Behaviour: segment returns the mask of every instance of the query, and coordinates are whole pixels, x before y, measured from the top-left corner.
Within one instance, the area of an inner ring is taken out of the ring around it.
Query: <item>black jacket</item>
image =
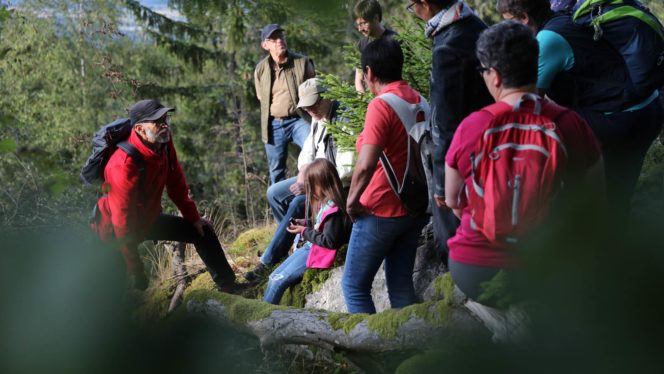
[[[456,129],[462,120],[471,113],[480,109],[494,102],[476,68],[479,64],[475,54],[476,43],[479,35],[487,27],[477,16],[470,16],[451,24],[440,31],[433,39],[432,70],[430,84],[430,92],[433,150],[433,174],[434,184],[433,193],[444,197],[444,174],[445,156]]]
[[[325,218],[322,232],[318,232],[312,227],[306,227],[301,236],[307,241],[322,247],[332,249],[338,249],[343,245],[347,243],[349,239],[351,225],[350,220],[345,212],[339,210]]]

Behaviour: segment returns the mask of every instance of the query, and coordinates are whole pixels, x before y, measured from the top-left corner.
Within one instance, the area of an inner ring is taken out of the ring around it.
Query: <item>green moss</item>
[[[132,304],[136,304],[137,306],[133,313],[133,317],[136,322],[140,324],[148,324],[159,320],[167,316],[174,285],[169,283],[169,284],[156,288],[148,288],[144,293],[134,292],[129,295],[132,299]]]
[[[211,278],[210,274],[206,272],[196,277],[189,286],[185,289],[183,297],[186,299],[191,292],[199,290],[207,290],[211,291],[216,289],[215,284]]]
[[[257,255],[259,252],[264,250],[273,238],[275,229],[274,225],[273,225],[256,228],[248,230],[239,235],[237,239],[227,248],[227,253],[233,256],[242,256]]]
[[[414,316],[425,321],[435,326],[445,326],[449,321],[453,303],[453,298],[454,284],[449,273],[437,278],[435,285],[436,294],[440,296],[443,300],[435,301],[429,301],[424,303],[416,304],[397,310],[393,309],[387,310],[381,313],[370,315],[364,314],[330,313],[327,319],[333,329],[338,330],[343,329],[344,333],[349,333],[356,325],[365,320],[369,330],[376,332],[383,337],[388,338],[395,338],[401,326]]]
[[[437,313],[440,319],[440,323],[445,324],[447,323],[451,314],[451,310],[454,300],[454,290],[455,286],[451,274],[448,272],[436,279],[435,288],[436,294],[441,295],[442,293],[443,300],[436,302],[436,307]]]
[[[392,338],[396,337],[398,329],[411,318],[413,312],[412,308],[408,307],[399,310],[391,309],[378,314],[373,315],[368,318],[368,326],[369,330],[377,332],[380,335],[385,338]]]
[[[438,277],[434,280],[434,298],[437,300],[444,299],[448,295],[452,295],[454,288],[454,284],[451,277],[448,272]]]
[[[334,330],[338,330],[343,329],[344,333],[348,334],[351,331],[361,322],[367,319],[369,316],[368,314],[360,313],[356,314],[342,313],[330,313],[327,318],[328,322]]]
[[[335,268],[345,264],[345,260],[348,246],[349,245],[345,244],[337,250],[337,252],[333,266]]]
[[[284,310],[289,309],[286,307],[273,305],[256,300],[248,299],[235,295],[228,294],[210,290],[199,290],[189,292],[185,299],[185,303],[190,300],[194,300],[201,303],[205,303],[209,300],[217,300],[226,307],[228,318],[232,321],[241,324],[245,324],[250,321],[255,321],[269,317],[272,312],[276,310]]]

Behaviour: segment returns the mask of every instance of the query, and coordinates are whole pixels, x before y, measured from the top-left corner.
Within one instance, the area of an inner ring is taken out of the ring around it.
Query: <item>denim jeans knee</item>
[[[266,248],[260,260],[265,265],[272,265],[277,263],[284,257],[286,256],[294,241],[295,235],[287,231],[290,218],[304,218],[305,202],[305,195],[298,195],[293,198],[290,203],[287,211],[283,218],[279,224],[272,239]]]
[[[289,257],[276,269],[270,274],[263,301],[273,304],[279,304],[280,300],[287,288],[297,283],[301,280],[306,269],[306,260],[309,253],[310,245],[306,245],[296,251]]]
[[[272,210],[275,220],[279,223],[281,222],[288,209],[290,203],[295,195],[290,190],[290,186],[296,182],[297,177],[294,177],[277,182],[269,186],[266,194],[268,202]]]

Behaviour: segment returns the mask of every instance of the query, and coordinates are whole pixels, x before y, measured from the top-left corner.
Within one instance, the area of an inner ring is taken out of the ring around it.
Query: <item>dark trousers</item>
[[[456,231],[460,223],[459,219],[454,214],[452,209],[446,208],[439,208],[435,203],[433,197],[431,200],[432,222],[434,246],[441,259],[446,267],[448,266],[448,261],[449,249],[447,245],[447,240],[456,234]]]
[[[450,259],[449,264],[450,273],[455,284],[467,297],[476,301],[482,295],[483,291],[482,284],[490,281],[503,269],[499,268],[478,266],[457,262]],[[482,302],[489,306],[494,306],[490,302]]]
[[[193,244],[198,254],[206,266],[214,282],[220,286],[226,285],[235,281],[235,275],[226,258],[221,245],[216,235],[212,229],[208,227],[204,227],[204,236],[200,236],[194,225],[181,217],[164,214],[159,215],[146,237],[146,240],[154,240],[173,241],[189,243]]]
[[[609,114],[583,109],[577,111],[589,124],[601,145],[605,166],[607,197],[612,210],[624,218],[630,210],[631,199],[637,183],[645,156],[650,146],[661,130],[663,117],[662,105],[659,100],[655,100],[642,109],[631,112],[620,112]]]

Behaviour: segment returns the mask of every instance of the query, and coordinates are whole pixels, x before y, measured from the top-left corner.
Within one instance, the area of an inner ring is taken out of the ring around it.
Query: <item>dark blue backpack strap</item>
[[[134,161],[138,168],[139,172],[139,189],[143,195],[144,191],[145,169],[145,162],[143,157],[141,153],[131,144],[127,141],[122,141],[117,144],[117,148],[121,149],[131,157]]]

